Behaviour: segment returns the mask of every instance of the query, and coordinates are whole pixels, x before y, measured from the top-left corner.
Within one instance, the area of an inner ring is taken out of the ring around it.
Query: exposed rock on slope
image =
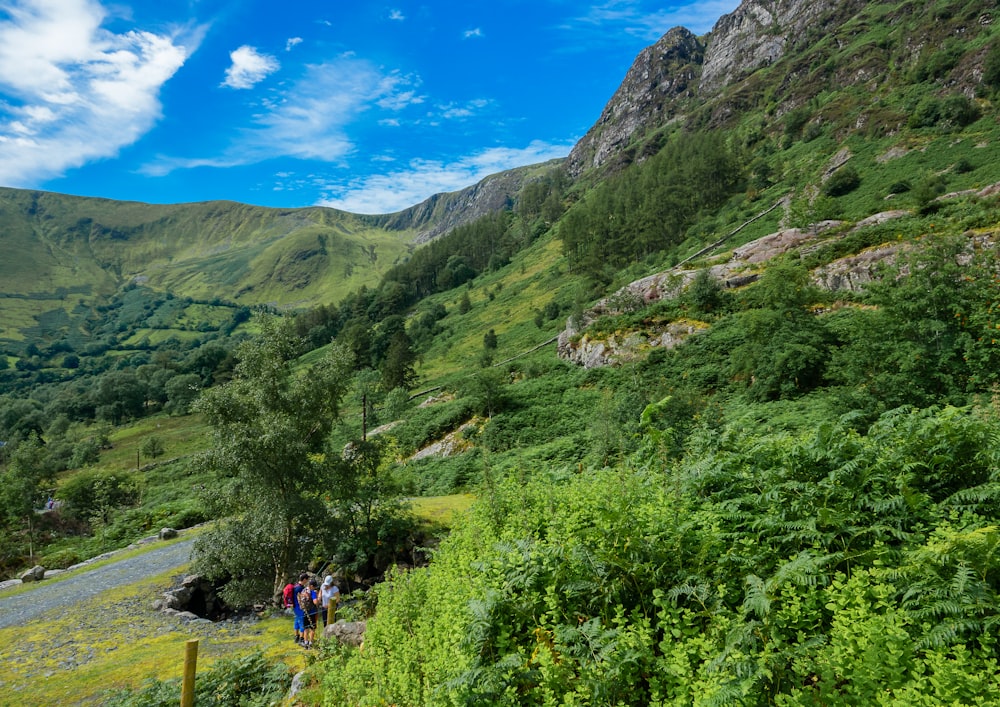
[[[576,176],[587,168],[602,165],[627,147],[636,133],[641,133],[649,124],[664,124],[674,116],[677,104],[676,99],[691,96],[696,86],[700,66],[704,58],[705,45],[692,33],[686,29],[679,27],[671,30],[656,43],[641,52],[627,73],[623,82],[605,108],[599,120],[574,147],[568,159],[567,167],[571,175]]]
[[[620,313],[616,307],[618,302],[640,302],[647,304],[678,296],[697,274],[697,270],[674,268],[632,282],[584,313],[582,326],[576,327],[571,320],[558,338],[557,351],[560,358],[589,368],[619,364],[632,359],[653,347],[674,348],[689,336],[708,325],[686,320],[672,322],[639,331],[623,331],[601,338],[592,338],[580,332],[601,316]],[[806,229],[790,228],[762,237],[734,249],[729,260],[709,267],[709,274],[729,289],[753,283],[759,276],[759,266],[778,256],[800,248],[821,237],[826,237],[845,224],[838,221],[824,221]],[[813,279],[819,286],[834,290],[858,291],[876,278],[879,266],[896,258],[900,245],[889,244],[831,262],[813,272]],[[893,211],[874,215],[855,225],[848,233],[860,228],[907,215],[907,211]]]
[[[827,22],[843,21],[864,4],[858,0],[746,0],[733,12],[720,18],[710,33],[701,39],[682,27],[672,29],[655,44],[640,53],[629,70],[622,85],[606,106],[599,120],[575,147],[567,159],[566,168],[570,175],[577,176],[590,169],[643,157],[633,153],[643,137],[674,119],[682,117],[689,106],[700,105],[749,73],[775,62],[784,55],[789,44],[803,40],[809,28],[820,28]],[[646,149],[655,151],[657,144],[650,144]]]
[[[472,222],[488,214],[510,208],[523,184],[534,175],[557,166],[562,160],[553,160],[546,163],[510,170],[489,176],[471,187],[455,192],[437,194],[416,205],[396,213],[371,217],[375,224],[386,229],[399,230],[416,229],[417,234],[413,241],[417,244],[424,243],[461,225]]]
[[[720,18],[714,27],[709,38],[699,88],[703,96],[716,93],[728,84],[757,69],[775,62],[785,53],[786,45],[804,36],[807,28],[817,25],[821,18],[836,8],[840,11],[850,11],[852,6],[862,4],[852,0],[841,2],[826,0],[746,0],[733,12]]]

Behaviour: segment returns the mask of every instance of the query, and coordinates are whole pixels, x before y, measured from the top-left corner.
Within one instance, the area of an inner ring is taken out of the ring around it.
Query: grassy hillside
[[[337,300],[361,285],[375,283],[383,272],[405,255],[413,232],[373,228],[354,215],[318,208],[278,210],[224,202],[177,205],[155,205],[73,197],[49,193],[0,189],[0,231],[6,255],[0,263],[0,323],[0,342],[47,341],[34,326],[37,319],[60,317],[79,327],[80,311],[103,303],[121,287],[132,282],[178,298],[221,301],[236,305],[304,306]]]

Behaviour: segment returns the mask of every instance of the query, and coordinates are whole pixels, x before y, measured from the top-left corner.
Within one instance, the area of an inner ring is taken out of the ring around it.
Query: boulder
[[[326,627],[324,631],[324,638],[335,638],[342,644],[358,647],[363,643],[366,626],[366,621],[349,622],[341,620],[333,624]]]
[[[159,530],[159,540],[167,540],[175,538],[178,536],[178,531],[172,528],[166,527]]]
[[[164,600],[163,606],[168,609],[181,610],[187,609],[190,600],[193,592],[191,588],[187,587],[180,587],[166,592],[162,595]]]
[[[39,565],[37,565],[26,571],[19,576],[19,578],[23,583],[41,581],[45,575],[45,568]]]

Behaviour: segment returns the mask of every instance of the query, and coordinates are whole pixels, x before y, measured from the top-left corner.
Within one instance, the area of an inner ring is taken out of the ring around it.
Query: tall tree
[[[0,475],[0,516],[8,526],[14,525],[23,520],[27,536],[29,557],[34,555],[35,510],[42,507],[46,492],[46,486],[52,483],[54,476],[50,465],[46,463],[46,454],[40,438],[33,432],[27,439],[17,445],[8,464]]]
[[[222,478],[224,490],[215,496],[219,513],[227,518],[198,542],[194,561],[200,571],[227,582],[222,594],[229,602],[242,603],[278,593],[287,574],[328,548],[329,534],[336,524],[321,497],[324,491],[325,445],[350,379],[351,357],[345,347],[332,345],[323,358],[306,369],[296,369],[295,358],[301,342],[294,335],[291,322],[262,317],[258,322],[262,335],[240,345],[233,380],[207,391],[195,405],[212,427],[213,447],[200,458],[200,465]]]

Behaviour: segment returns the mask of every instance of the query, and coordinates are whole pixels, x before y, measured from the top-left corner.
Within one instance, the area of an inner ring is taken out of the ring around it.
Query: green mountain
[[[361,216],[326,208],[271,209],[229,202],[157,205],[0,188],[0,240],[7,254],[0,262],[0,347],[15,353],[31,342],[42,347],[66,336],[78,338],[84,315],[93,307],[104,305],[123,287],[138,285],[164,295],[232,306],[267,305],[281,309],[300,308],[335,302],[363,285],[374,286],[388,269],[400,263],[420,243],[489,212],[508,208],[522,181],[538,169],[526,168],[495,176],[460,192],[441,194],[402,212],[381,216]]]

